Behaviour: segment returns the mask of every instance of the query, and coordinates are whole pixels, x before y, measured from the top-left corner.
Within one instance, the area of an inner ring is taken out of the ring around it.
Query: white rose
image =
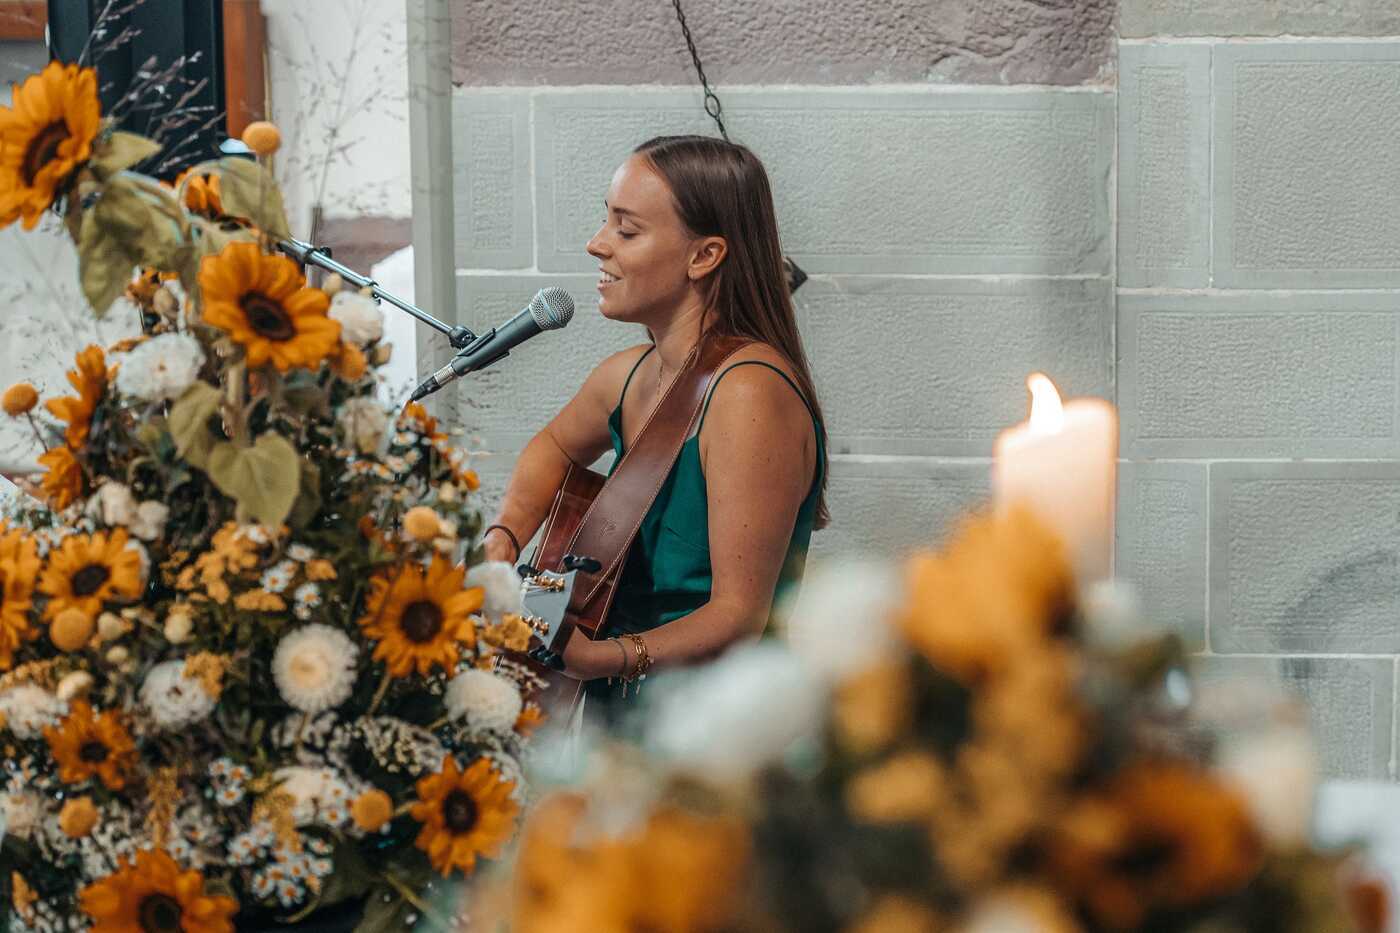
[[[377,302],[354,291],[340,291],[333,296],[328,316],[341,324],[341,337],[345,342],[363,346],[380,339],[383,333],[383,316]]]
[[[139,345],[124,356],[116,378],[117,389],[122,393],[150,401],[177,399],[193,384],[205,362],[205,356],[198,341],[187,334],[167,333],[153,338]]]
[[[152,541],[162,536],[169,513],[169,507],[157,500],[147,500],[140,503],[136,510],[136,514],[129,524],[129,529],[133,535],[145,541]]]
[[[359,397],[347,401],[340,409],[337,420],[341,430],[350,444],[362,454],[372,454],[380,450],[387,437],[389,419],[383,408],[376,399],[369,397]]]
[[[136,516],[137,505],[129,487],[123,484],[109,481],[103,484],[89,500],[84,512],[90,517],[110,527],[127,526]]]

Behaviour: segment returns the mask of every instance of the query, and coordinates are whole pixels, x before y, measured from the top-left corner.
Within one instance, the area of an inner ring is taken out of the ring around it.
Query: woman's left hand
[[[624,656],[618,649],[617,645],[612,639],[592,640],[581,632],[575,632],[566,645],[563,654],[566,674],[577,679],[586,681],[606,677],[617,676],[621,671]]]

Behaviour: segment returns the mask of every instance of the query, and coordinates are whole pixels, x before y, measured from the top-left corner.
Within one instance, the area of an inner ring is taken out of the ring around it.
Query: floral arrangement
[[[360,930],[400,929],[422,917],[451,927],[458,909],[437,896],[510,841],[525,794],[519,759],[541,713],[529,699],[538,682],[503,653],[528,641],[519,579],[508,564],[480,564],[478,478],[432,416],[414,403],[395,416],[378,402],[376,369],[389,360],[378,303],[333,278],[312,288],[297,265],[271,248],[288,226],[265,159],[277,148],[276,127],[256,123],[243,138],[260,159],[229,158],[192,167],[172,187],[129,170],[158,147],[101,119],[92,70],[54,62],[15,89],[13,108],[0,108],[0,223],[34,227],[48,210],[61,217],[79,250],[83,290],[99,315],[124,293],[141,310],[143,334],[113,347],[82,348],[68,377],[75,394],[44,403],[29,384],[11,385],[2,398],[5,415],[28,422],[45,448],[42,473],[0,526],[0,742],[4,748],[0,908],[12,929],[214,933],[296,920],[337,905],[364,904]]]
[[[1284,699],[1212,709],[1212,692],[1191,681],[1178,639],[1147,629],[1120,584],[1077,591],[1060,543],[1023,510],[968,517],[941,551],[913,555],[900,578],[889,567],[849,562],[809,577],[791,616],[787,644],[759,643],[675,684],[655,683],[642,749],[603,746],[582,789],[561,790],[542,798],[522,832],[517,863],[483,926],[525,933],[568,928],[567,917],[590,917],[590,930],[1017,933],[1088,931],[1379,931],[1386,928],[1386,890],[1356,866],[1352,851],[1316,852],[1306,842],[1312,789],[1310,746],[1296,706]]]

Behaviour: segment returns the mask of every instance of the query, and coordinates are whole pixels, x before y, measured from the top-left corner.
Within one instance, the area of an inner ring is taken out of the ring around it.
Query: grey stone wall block
[[[985,460],[940,460],[918,457],[833,456],[831,462],[827,497],[833,524],[813,534],[811,552],[815,558],[834,559],[858,555],[897,559],[938,544],[961,515],[986,503],[990,490],[990,462]]]
[[[1390,287],[1400,284],[1400,43],[1356,43],[1227,44],[1214,46],[1215,122],[1215,283],[1222,287]]]
[[[576,302],[575,316],[563,330],[542,333],[513,350],[509,356],[487,369],[463,377],[438,394],[451,396],[461,407],[459,424],[467,430],[479,433],[492,451],[519,451],[574,395],[593,368],[611,353],[648,341],[643,328],[607,320],[597,310],[596,276],[528,276],[459,274],[459,314],[463,323],[478,333],[507,320],[528,303],[538,289],[553,285],[566,289]]]
[[[1400,462],[1319,462],[1315,463],[1217,463],[1210,466],[1210,632],[1212,649],[1219,652],[1315,653],[1320,654],[1400,652],[1400,573]]]
[[[1320,457],[1365,458],[1400,454],[1395,411],[1398,391],[1396,330],[1400,309],[1393,296],[1374,294],[1120,295],[1118,299],[1118,387],[1124,456],[1135,459],[1158,457]]]
[[[799,0],[715,0],[709,4],[686,6],[687,17],[712,82],[852,84],[953,80],[965,83],[1071,84],[1102,79],[1112,69],[1115,4],[1112,0],[1068,0],[1051,4],[1003,0],[860,0],[842,4],[812,4]],[[557,4],[541,0],[454,0],[454,79],[457,83],[541,85],[683,83],[694,78],[682,33],[670,4],[627,0],[608,3]]]
[[[1118,492],[1116,534],[1116,576],[1136,586],[1148,621],[1178,633],[1191,651],[1205,647],[1207,511],[1207,468],[1204,463],[1120,462],[1118,466]]]
[[[1119,118],[1118,243],[1118,284],[1127,287],[1204,287],[1210,284],[1210,48],[1202,45],[1175,44],[1171,45],[1123,45],[1120,51]]]
[[[784,249],[811,273],[975,274],[980,273],[1093,274],[1109,272],[1109,179],[1113,145],[1113,97],[1107,93],[1036,90],[997,92],[947,92],[934,89],[832,90],[738,90],[727,95],[725,117],[731,138],[753,147],[771,173]],[[585,90],[540,92],[535,101],[539,259],[541,271],[584,271],[597,265],[583,248],[603,221],[603,200],[613,173],[635,146],[654,134],[711,131],[698,94],[689,91],[631,89],[625,94]]]
[[[1025,376],[1036,370],[1049,374],[1066,397],[1087,395],[1113,399],[1112,338],[1113,292],[1106,280],[1039,280],[913,279],[845,276],[811,281],[796,294],[797,315],[826,422],[833,454],[989,456],[996,434],[1029,416]]]
[[[1202,682],[1218,686],[1246,679],[1262,681],[1304,701],[1309,709],[1313,737],[1318,750],[1322,775],[1326,779],[1387,779],[1392,740],[1393,668],[1391,659],[1367,659],[1229,658],[1216,656],[1197,659],[1196,671]]]
[[[1122,0],[1120,33],[1126,37],[1173,36],[1273,36],[1284,35],[1329,36],[1387,36],[1400,34],[1400,7],[1383,0],[1327,0],[1326,4],[1312,0]]]
[[[527,92],[474,89],[453,92],[454,207],[456,264],[460,268],[529,268],[534,262],[529,96]]]

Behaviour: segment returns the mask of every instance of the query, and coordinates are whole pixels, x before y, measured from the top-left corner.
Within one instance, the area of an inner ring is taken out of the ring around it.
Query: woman
[[[599,640],[572,637],[564,653],[565,673],[592,684],[589,696],[613,697],[646,656],[655,669],[698,662],[765,628],[774,603],[799,582],[812,529],[826,525],[826,435],[786,285],[769,180],[759,159],[742,146],[702,136],[656,138],[641,145],[616,171],[604,203],[605,220],[586,248],[599,261],[600,312],[610,320],[645,325],[652,341],[617,353],[598,364],[566,406],[527,444],[514,469],[497,518],[484,537],[487,559],[516,561],[519,543],[529,540],[541,525],[571,462],[586,466],[611,447],[620,460],[698,342],[730,334],[751,339],[714,377],[695,433],[688,439],[633,542],[615,600]]]

